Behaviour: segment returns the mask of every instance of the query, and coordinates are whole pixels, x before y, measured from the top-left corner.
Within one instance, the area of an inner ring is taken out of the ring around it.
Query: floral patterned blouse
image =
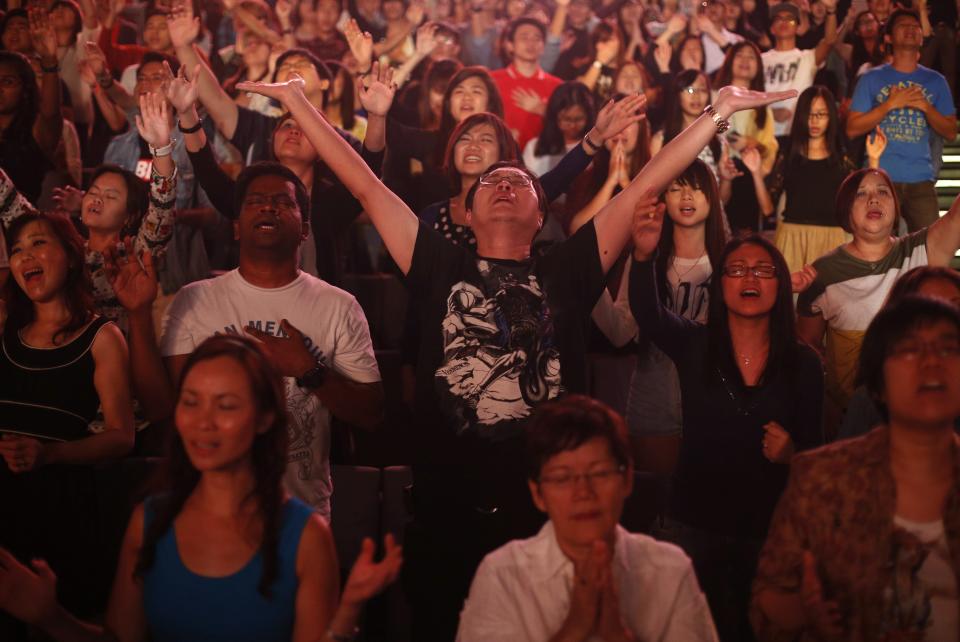
[[[800,591],[803,552],[808,549],[816,560],[825,600],[838,602],[849,642],[873,642],[895,632],[922,636],[929,623],[923,613],[929,614],[930,608],[917,608],[917,600],[929,602],[930,596],[919,581],[916,573],[931,550],[908,531],[895,526],[896,488],[891,468],[889,428],[880,427],[863,436],[797,455],[792,461],[789,481],[773,516],[768,537],[762,550],[753,587],[754,598],[766,588],[794,594]],[[954,487],[948,495],[942,519],[953,575],[960,584],[960,441],[954,441]],[[760,641],[813,640],[811,635],[782,630],[764,616],[753,599],[750,616]]]
[[[135,252],[149,251],[157,258],[161,258],[173,232],[174,214],[174,203],[176,195],[177,171],[167,178],[151,169],[149,204],[148,209],[140,224],[134,243]],[[86,263],[93,281],[95,312],[114,321],[126,332],[126,314],[116,297],[107,277],[102,253],[86,248]],[[9,177],[0,168],[0,221],[5,230],[18,216],[36,211],[33,205],[17,191]]]

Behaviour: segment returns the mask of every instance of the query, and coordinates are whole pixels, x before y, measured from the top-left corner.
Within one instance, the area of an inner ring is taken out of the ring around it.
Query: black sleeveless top
[[[88,325],[83,332],[67,344],[54,348],[35,348],[25,345],[20,338],[18,331],[8,326],[3,334],[0,359],[0,433],[13,433],[51,441],[74,441],[90,435],[88,426],[96,417],[100,404],[99,396],[94,385],[95,362],[91,350],[92,345],[101,328],[111,321],[103,317],[98,317]]]
[[[42,184],[46,173],[55,167],[51,163],[33,137],[32,128],[28,128],[24,131],[8,131],[0,133],[0,166],[4,169],[19,191],[32,203],[36,203],[41,194]]]

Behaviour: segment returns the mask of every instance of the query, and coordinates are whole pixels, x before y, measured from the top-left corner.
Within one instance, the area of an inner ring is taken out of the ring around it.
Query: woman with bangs
[[[444,91],[440,109],[439,126],[435,129],[424,129],[410,126],[391,120],[387,129],[387,144],[391,151],[384,174],[384,183],[391,187],[418,211],[428,205],[450,196],[443,171],[445,154],[452,132],[459,123],[472,114],[487,112],[503,118],[503,103],[496,85],[487,70],[483,67],[473,66],[463,68],[451,78]]]
[[[5,231],[11,274],[3,297],[8,308],[0,352],[0,416],[4,417],[0,429],[0,502],[4,507],[4,517],[0,522],[0,544],[22,559],[45,557],[61,572],[60,595],[68,607],[87,617],[101,610],[110,578],[104,564],[105,544],[112,536],[102,532],[101,510],[98,505],[96,465],[116,461],[132,450],[134,437],[127,344],[119,328],[106,317],[96,314],[85,247],[71,220],[65,216],[27,211],[12,221]],[[0,639],[19,639],[22,633],[0,616]],[[96,433],[91,427],[102,408],[102,428]],[[69,536],[65,536],[64,525],[69,523]]]
[[[728,144],[730,157],[737,165],[737,169],[744,174],[733,179],[731,187],[732,193],[727,209],[732,229],[761,230],[761,221],[774,213],[774,203],[763,188],[764,181],[771,172],[777,157],[779,146],[774,134],[774,118],[768,106],[750,111],[738,112],[731,120],[731,126],[725,137]],[[763,67],[759,48],[751,41],[745,40],[734,44],[728,49],[723,63],[714,79],[713,85],[717,87],[732,85],[757,91],[765,91]]]
[[[528,168],[540,177],[557,165],[566,153],[580,143],[597,118],[593,99],[588,89],[580,82],[565,82],[555,89],[548,100],[543,129],[539,135],[528,142],[523,151],[523,161]]]
[[[367,538],[340,596],[335,548],[329,526],[305,504],[287,495],[282,485],[287,449],[287,411],[281,378],[254,340],[232,334],[208,338],[189,356],[178,384],[175,424],[164,469],[162,490],[134,508],[122,543],[112,591],[103,626],[86,623],[58,603],[56,573],[63,575],[58,565],[34,557],[30,570],[8,552],[0,548],[0,608],[59,641],[119,640],[123,642],[193,640],[333,642],[354,637],[363,604],[395,579],[402,563],[401,551],[387,534],[384,560],[373,563],[374,543]]]
[[[813,262],[817,279],[798,299],[798,330],[802,338],[823,355],[826,368],[827,395],[830,400],[831,422],[834,426],[853,392],[857,361],[864,333],[900,276],[912,268],[923,265],[948,266],[960,246],[960,198],[954,201],[947,213],[928,227],[902,237],[894,236],[900,217],[900,206],[892,180],[882,169],[866,168],[853,172],[841,184],[836,197],[836,210],[840,226],[853,238]]]
[[[330,88],[327,94],[327,101],[324,109],[324,113],[330,122],[342,130],[350,134],[360,141],[364,141],[367,125],[367,119],[356,114],[356,106],[358,98],[355,88],[354,77],[342,63],[328,59],[325,63],[330,70],[333,77]]]
[[[660,243],[666,205],[662,203],[649,210],[636,210],[634,221],[634,262],[630,277],[630,305],[641,334],[676,364],[682,412],[681,435],[659,436],[658,454],[662,474],[672,475],[670,496],[656,536],[679,545],[691,556],[722,640],[752,640],[747,614],[752,577],[770,518],[786,480],[793,452],[821,445],[822,370],[815,352],[798,341],[795,331],[791,276],[781,255],[772,244],[757,235],[730,241],[714,260],[718,274],[710,282],[705,325],[675,313],[662,297],[657,250]],[[692,206],[700,197],[681,193],[665,195],[668,204],[680,195],[683,213],[701,210]],[[680,225],[673,226],[674,244],[681,240]]]
[[[848,235],[838,223],[836,196],[842,182],[855,168],[846,155],[841,137],[841,126],[834,97],[828,88],[817,84],[803,91],[798,99],[788,146],[781,149],[771,179],[771,198],[776,202],[784,193],[786,202],[782,221],[778,223],[775,244],[784,255],[791,270],[798,270],[848,241]],[[884,140],[881,133],[875,140],[877,144],[882,144]],[[871,155],[877,163],[880,155],[871,150]]]

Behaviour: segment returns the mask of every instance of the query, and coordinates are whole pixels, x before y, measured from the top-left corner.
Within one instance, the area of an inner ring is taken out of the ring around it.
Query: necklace
[[[753,356],[749,356],[742,353],[737,352],[737,357],[745,366],[749,367],[752,362],[756,361],[761,363],[765,359],[767,355],[763,354],[759,357]]]
[[[671,267],[677,276],[678,282],[684,282],[684,277],[690,273],[694,269],[699,265],[701,260],[706,253],[705,249],[701,254],[687,270],[681,274],[676,267],[676,261],[677,257],[675,255],[671,263]]]

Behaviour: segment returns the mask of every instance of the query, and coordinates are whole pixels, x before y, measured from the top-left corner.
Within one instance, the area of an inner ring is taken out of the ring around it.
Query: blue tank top
[[[144,606],[150,639],[154,642],[194,640],[209,642],[289,642],[293,634],[297,585],[296,560],[300,538],[312,510],[301,501],[291,498],[283,505],[278,548],[278,567],[269,601],[257,590],[264,563],[259,550],[242,569],[232,575],[221,577],[206,577],[195,574],[186,568],[179,556],[173,526],[157,541],[155,562],[144,578]],[[144,531],[154,518],[153,497],[145,502]]]

